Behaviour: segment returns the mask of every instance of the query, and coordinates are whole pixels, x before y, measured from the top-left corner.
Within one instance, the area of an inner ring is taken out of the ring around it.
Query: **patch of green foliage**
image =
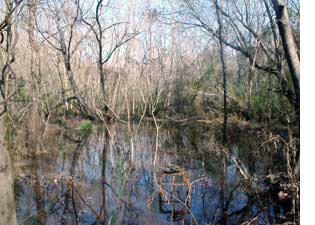
[[[83,134],[87,134],[91,133],[93,129],[93,125],[91,121],[89,120],[83,120],[80,124],[78,128],[79,128],[80,132]]]
[[[253,94],[252,98],[253,108],[255,113],[265,113],[271,111],[277,112],[277,111],[281,110],[281,102],[279,101],[279,97],[272,92],[271,91],[267,81],[261,81],[260,88]]]
[[[111,218],[109,225],[110,223],[110,225],[114,225],[119,224],[119,215],[115,212],[113,212],[110,218]]]
[[[252,105],[253,115],[263,114],[270,113],[270,115],[272,119],[276,119],[284,124],[288,118],[286,117],[289,115],[294,115],[293,110],[294,110],[286,98],[280,93],[275,92],[274,89],[278,87],[270,87],[270,83],[269,85],[267,81],[263,81],[261,82],[259,90],[258,88],[254,94],[253,92],[252,101]],[[293,118],[290,119],[293,120]]]
[[[184,95],[177,95],[174,101],[174,106],[175,110],[177,113],[181,113],[185,115],[191,116],[194,115],[193,103],[194,97],[195,96],[185,93],[181,93]]]
[[[18,90],[16,95],[14,96],[14,100],[16,101],[20,101],[24,102],[31,101],[31,96],[26,92],[28,92],[26,88],[26,81],[24,80],[19,80],[18,83]]]
[[[24,223],[22,224],[27,225],[34,225],[38,224],[38,220],[36,216],[34,215],[30,215],[32,216],[27,217]]]
[[[207,90],[209,88],[209,84],[214,74],[214,69],[213,65],[210,65],[203,74],[202,74],[200,78],[196,80],[193,84],[194,89],[197,90]]]
[[[193,102],[195,97],[194,90],[191,89],[191,82],[187,80],[181,79],[177,79],[174,86],[174,92],[172,105],[175,112],[180,114],[189,115],[191,115],[190,116],[194,114],[193,106]]]
[[[9,150],[13,149],[15,138],[17,134],[16,129],[14,127],[13,121],[8,118],[8,116],[5,116],[4,123],[6,129],[5,138],[7,146],[7,147]]]

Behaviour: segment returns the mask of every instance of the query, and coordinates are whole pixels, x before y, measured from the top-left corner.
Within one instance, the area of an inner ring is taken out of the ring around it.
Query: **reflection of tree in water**
[[[190,185],[189,176],[187,172],[181,169],[173,168],[168,168],[167,170],[163,170],[160,174],[158,182],[159,184],[159,207],[160,213],[168,215],[168,221],[180,221],[184,222],[185,216],[190,212],[188,212],[190,205],[190,194],[189,189]]]
[[[154,132],[144,129],[134,138],[135,154],[135,165],[130,164],[130,152],[127,131],[120,127],[109,137],[102,132],[79,140],[65,141],[69,152],[45,165],[45,162],[38,161],[32,173],[33,183],[28,184],[35,193],[28,191],[18,193],[23,197],[34,200],[30,205],[30,210],[35,210],[37,223],[70,224],[108,224],[109,222],[119,224],[148,224],[148,217],[152,218],[150,224],[186,223],[197,224],[217,223],[224,224],[236,224],[258,219],[264,223],[263,216],[270,216],[268,212],[263,212],[256,194],[241,179],[240,175],[229,158],[224,154],[217,154],[215,139],[208,139],[208,146],[211,151],[198,147],[198,154],[194,151],[190,151],[192,146],[189,142],[183,141],[181,148],[172,146],[173,137],[171,132],[182,133],[182,131],[171,131],[166,135],[161,128],[160,142],[165,143],[167,138],[169,145],[161,147],[158,160],[159,163],[156,168],[152,168],[151,156],[154,151]],[[198,136],[198,132],[185,140],[196,139],[199,143],[206,137],[203,133]],[[270,205],[266,196],[261,196],[263,208]],[[46,186],[41,186],[43,177],[51,182]],[[185,129],[185,135],[189,135],[189,129]],[[277,222],[270,217],[269,222]],[[248,158],[254,160],[255,154]],[[203,150],[205,157],[200,157]],[[243,151],[243,158],[247,156]],[[52,173],[52,179],[48,179]],[[239,152],[235,151],[236,157]],[[256,170],[249,170],[250,173]]]
[[[32,174],[34,174],[34,189],[36,206],[37,214],[37,221],[40,225],[44,225],[46,224],[46,220],[45,203],[44,196],[45,192],[43,187],[40,182],[39,175],[39,171],[37,170],[38,166],[37,164],[37,160],[35,161],[35,165],[36,166],[32,167]]]
[[[73,191],[73,183],[71,179],[70,182],[66,184],[66,188],[64,204],[64,209],[62,214],[61,223],[62,224],[64,225],[69,224],[70,221],[68,221],[68,216],[70,209],[70,200],[72,203],[72,208],[75,222],[75,224],[78,224],[78,216]],[[84,136],[82,140],[78,143],[76,148],[74,151],[69,173],[71,178],[73,178],[75,174],[75,170],[78,162],[78,160],[82,151],[83,146],[85,146],[87,142],[88,136]]]
[[[84,208],[88,209],[93,215],[93,219],[88,220],[94,220],[94,224],[107,224],[111,217],[108,214],[107,196],[109,196],[108,189],[115,197],[115,198],[121,202],[128,208],[128,203],[121,199],[119,195],[116,191],[113,186],[106,181],[106,168],[108,157],[107,158],[108,151],[110,147],[110,137],[108,132],[106,132],[100,135],[101,139],[97,141],[102,143],[98,152],[99,158],[99,167],[96,168],[100,170],[100,179],[98,184],[96,188],[96,193],[99,197],[99,206],[97,202],[89,202],[90,194],[85,192],[88,191],[88,187],[84,185],[76,184],[75,180],[71,179],[67,182],[67,186],[65,196],[63,215],[61,219],[61,223],[66,225],[70,222],[77,224],[82,219],[84,220],[88,215],[81,214],[80,217],[79,212],[87,213]],[[76,169],[80,156],[84,147],[89,147],[88,143],[88,136],[86,136],[78,143],[73,155],[72,160],[70,168],[70,178],[74,178],[77,174]],[[94,157],[89,156],[90,160]],[[90,154],[87,149],[87,154]],[[78,176],[82,176],[79,173]]]

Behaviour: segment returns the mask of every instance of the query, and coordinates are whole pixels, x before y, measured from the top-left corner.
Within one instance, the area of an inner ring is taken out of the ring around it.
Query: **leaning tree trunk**
[[[273,7],[275,11],[277,19],[277,23],[285,55],[291,75],[291,79],[293,83],[295,95],[295,104],[296,118],[299,125],[300,113],[300,81],[299,83],[300,75],[300,62],[298,54],[298,50],[295,41],[293,33],[291,28],[290,23],[289,17],[286,5],[284,0],[272,0]]]
[[[96,118],[95,114],[93,113],[83,97],[80,92],[76,82],[75,81],[73,73],[71,66],[71,55],[70,49],[72,37],[72,33],[73,31],[72,29],[70,35],[70,40],[66,41],[66,39],[64,31],[62,25],[60,24],[61,18],[59,10],[58,9],[56,13],[57,17],[57,21],[56,23],[59,36],[60,51],[63,57],[64,65],[66,71],[66,75],[73,91],[75,96],[79,103],[81,108],[81,113],[86,117],[92,120],[95,120]],[[73,29],[74,25],[73,23],[69,26]],[[74,23],[77,21],[75,19]]]

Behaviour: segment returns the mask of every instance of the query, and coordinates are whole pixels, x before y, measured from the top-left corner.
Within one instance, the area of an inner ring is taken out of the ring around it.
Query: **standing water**
[[[250,221],[256,224],[275,224],[288,212],[288,207],[273,197],[268,180],[268,175],[285,169],[277,152],[262,144],[264,140],[264,133],[234,132],[230,140],[233,159],[225,152],[220,144],[220,129],[214,127],[186,126],[163,126],[159,131],[158,142],[156,142],[156,128],[150,124],[142,124],[139,129],[134,124],[134,133],[129,133],[127,125],[115,124],[108,128],[99,127],[90,132],[63,129],[47,134],[45,141],[39,144],[40,154],[30,157],[28,152],[38,152],[30,146],[25,147],[25,140],[17,135],[12,149],[15,168],[15,194],[18,224],[80,224],[84,225],[101,224],[228,224],[239,224]],[[243,170],[250,174],[252,179],[245,179]],[[236,162],[235,158],[242,162],[241,168]],[[156,164],[153,163],[157,149]]]

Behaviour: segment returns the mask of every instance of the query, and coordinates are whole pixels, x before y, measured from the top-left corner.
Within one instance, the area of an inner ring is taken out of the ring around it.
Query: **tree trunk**
[[[4,49],[5,51],[5,57],[3,58],[4,62],[1,72],[0,92],[3,99],[4,100],[5,100],[7,95],[8,95],[8,81],[10,63],[11,65],[14,61],[14,57],[12,43],[13,34],[12,33],[12,16],[11,16],[13,8],[13,2],[8,0],[5,1],[6,9],[6,19],[5,17],[6,24],[5,26],[1,28],[1,33],[5,31],[6,33],[6,45]],[[0,116],[4,114],[7,110],[7,103],[5,103],[4,106],[3,110],[0,112]]]
[[[248,72],[248,84],[246,85],[248,85],[247,89],[248,87],[247,94],[247,107],[246,111],[247,115],[247,119],[252,119],[252,101],[251,103],[252,95],[253,78],[253,76],[254,72],[252,66],[250,65]]]
[[[32,101],[32,105],[30,106],[29,113],[28,128],[32,134],[37,134],[41,127],[42,123],[41,119],[42,117],[39,105],[40,103],[39,97],[40,93],[39,92],[41,71],[40,64],[39,47],[35,35],[35,24],[37,0],[30,0],[28,8],[29,12],[28,29],[28,35],[31,53],[30,69],[31,77],[31,83],[32,87],[31,91]]]
[[[227,142],[227,87],[226,89],[227,84],[226,80],[227,74],[226,66],[224,58],[224,50],[222,38],[219,38],[220,52],[220,58],[222,67],[223,77],[223,81],[224,99],[224,112],[223,131],[223,143],[226,144]],[[219,36],[222,37],[222,23],[217,0],[215,1],[216,9],[217,19],[219,26],[218,33],[219,31]]]
[[[103,58],[103,54],[102,37],[102,31],[100,30],[98,42],[98,60],[97,64],[99,72],[100,85],[101,90],[101,94],[103,98],[104,100],[106,96],[105,85],[105,76],[103,68],[103,61],[102,63]]]
[[[68,42],[68,46],[66,45],[67,41],[66,40],[64,31],[60,23],[61,18],[58,9],[56,13],[57,17],[57,21],[56,23],[59,36],[60,51],[63,57],[63,60],[66,71],[66,74],[71,87],[73,91],[75,96],[79,102],[81,109],[82,107],[81,113],[86,117],[92,120],[95,120],[96,118],[95,114],[91,112],[91,111],[83,96],[82,96],[76,83],[73,74],[71,66],[71,56],[70,49],[68,48],[71,44],[71,40],[69,41]]]
[[[70,63],[65,55],[64,58],[64,60],[66,71],[67,76],[70,84],[75,96],[79,102],[80,105],[82,109],[82,114],[92,120],[94,120],[96,119],[95,115],[92,114],[90,109],[88,105],[86,104],[85,100],[81,94],[80,95],[79,89],[74,79],[70,64]]]
[[[293,83],[295,95],[295,104],[296,118],[299,125],[300,113],[300,81],[299,83],[300,75],[300,62],[297,49],[292,31],[290,24],[289,17],[286,5],[284,0],[272,0],[273,7],[275,11],[277,19],[277,23],[285,55],[291,75],[291,79]]]
[[[4,136],[5,132],[2,121],[2,118],[0,118],[0,191],[0,215],[1,213],[0,221],[0,225],[17,225],[16,212],[15,202],[14,197],[14,181],[13,170],[11,162],[9,153],[4,145]]]

